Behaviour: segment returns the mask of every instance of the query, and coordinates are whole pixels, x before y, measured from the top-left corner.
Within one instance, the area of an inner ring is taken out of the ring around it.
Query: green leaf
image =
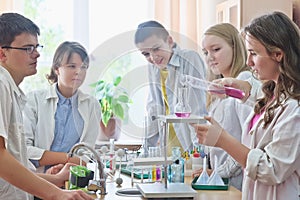
[[[107,111],[107,112],[102,113],[102,121],[105,127],[107,126],[108,122],[111,117],[111,112]]]
[[[103,90],[105,86],[105,82],[103,81],[101,81],[97,83],[95,89],[96,92],[102,91]]]
[[[102,80],[100,80],[94,83],[92,83],[88,86],[92,87],[96,87],[96,86],[104,83],[104,81]]]
[[[128,103],[129,101],[129,97],[125,95],[121,95],[116,99],[119,101],[124,103]]]
[[[109,105],[111,105],[113,101],[113,96],[106,96],[106,100]]]
[[[120,83],[122,79],[121,76],[117,76],[114,78],[113,85],[116,86]]]
[[[105,90],[107,93],[111,93],[112,92],[114,87],[112,83],[107,83],[105,86]]]
[[[112,108],[114,115],[120,118],[120,119],[124,119],[124,112],[123,108],[121,104],[117,103],[118,104],[115,104]]]

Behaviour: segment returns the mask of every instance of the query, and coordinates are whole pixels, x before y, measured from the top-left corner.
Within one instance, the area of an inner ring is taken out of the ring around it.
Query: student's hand
[[[61,190],[63,191],[59,194],[58,194],[53,198],[51,199],[56,200],[63,200],[61,199],[66,200],[91,200],[95,199],[93,198],[89,195],[84,192],[85,191],[79,190]]]
[[[61,170],[64,166],[64,164],[58,164],[53,166],[47,170],[46,171],[45,173],[48,174],[54,174],[52,175],[56,174],[61,171]]]
[[[194,170],[192,173],[192,178],[199,177],[201,174],[203,170],[203,168],[199,168],[201,169]],[[213,171],[212,169],[208,169],[206,170],[209,176],[210,176]]]
[[[202,144],[209,146],[218,146],[217,144],[220,136],[224,131],[224,129],[211,117],[205,116],[204,118],[210,123],[204,124],[190,124],[194,127],[196,134],[199,143]]]
[[[227,95],[225,93],[225,89],[223,85],[219,84],[218,85],[216,84],[212,84],[208,86],[208,92],[213,96],[215,96],[221,99],[223,99],[227,98]]]
[[[245,97],[242,99],[241,99],[244,103],[250,95],[251,89],[252,88],[251,84],[247,81],[241,80],[235,78],[229,77],[231,78],[227,77],[229,78],[223,78],[214,80],[211,82],[225,86],[227,86],[235,88],[241,90],[245,93]]]
[[[70,168],[70,166],[76,166],[76,164],[72,163],[67,163],[60,169],[62,170],[58,170],[60,171],[54,175],[56,176],[58,181],[57,186],[61,187],[65,185],[65,181],[69,180]]]

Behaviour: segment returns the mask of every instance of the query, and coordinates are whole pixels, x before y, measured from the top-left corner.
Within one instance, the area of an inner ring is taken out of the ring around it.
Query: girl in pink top
[[[223,148],[227,152],[244,167],[245,175],[243,183],[242,195],[243,199],[284,200],[299,200],[300,160],[300,130],[299,128],[300,120],[300,41],[299,28],[293,23],[289,17],[280,12],[274,12],[254,19],[249,25],[244,28],[243,32],[248,53],[247,63],[252,69],[257,77],[264,82],[262,88],[264,95],[262,98],[258,99],[255,105],[253,114],[261,115],[247,134],[252,138],[246,147],[228,133],[211,117],[205,117],[211,123],[203,125],[194,125],[200,143],[207,145]],[[220,80],[219,82],[230,86],[249,91],[251,87],[250,83],[240,80],[231,78],[226,80]],[[251,115],[250,119],[255,115]]]

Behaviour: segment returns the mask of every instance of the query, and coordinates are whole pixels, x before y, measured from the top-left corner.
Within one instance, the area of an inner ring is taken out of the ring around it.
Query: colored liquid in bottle
[[[186,118],[190,116],[191,113],[189,112],[175,112],[175,115],[178,117]]]
[[[224,89],[208,89],[209,92],[219,94],[225,94],[231,97],[233,97],[239,99],[243,99],[245,95],[245,93],[244,92],[240,90],[235,88],[229,87],[225,86],[227,87],[224,87]]]
[[[245,94],[244,92],[238,89],[229,87],[225,87],[225,91],[227,95],[235,98],[242,99],[244,98]]]
[[[161,170],[159,166],[156,168],[156,181],[160,181],[161,179]]]
[[[157,176],[156,172],[157,173],[156,169],[156,165],[152,166],[152,181],[155,182],[157,178],[156,174]]]

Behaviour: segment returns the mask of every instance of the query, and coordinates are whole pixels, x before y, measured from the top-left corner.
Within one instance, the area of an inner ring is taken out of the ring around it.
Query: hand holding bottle
[[[213,80],[212,82],[216,84],[225,86],[225,87],[233,89],[232,91],[237,94],[234,90],[235,89],[237,91],[242,91],[244,95],[243,96],[242,98],[238,98],[243,102],[245,102],[250,95],[251,89],[252,87],[249,82],[230,77],[231,78],[224,78]]]
[[[209,82],[209,81],[190,76],[191,75],[181,75],[180,80],[180,82],[184,85],[189,85],[195,88],[205,90],[211,93],[211,94],[219,96],[220,98],[224,98],[228,96],[239,99],[243,100],[246,96],[244,90],[237,87],[232,87],[235,85],[231,83],[234,82],[230,79],[229,78],[227,82],[225,79],[223,84],[221,80],[220,79],[218,83],[216,80],[213,82]],[[227,83],[228,81],[228,84],[224,84]],[[251,85],[250,88],[251,90]]]

